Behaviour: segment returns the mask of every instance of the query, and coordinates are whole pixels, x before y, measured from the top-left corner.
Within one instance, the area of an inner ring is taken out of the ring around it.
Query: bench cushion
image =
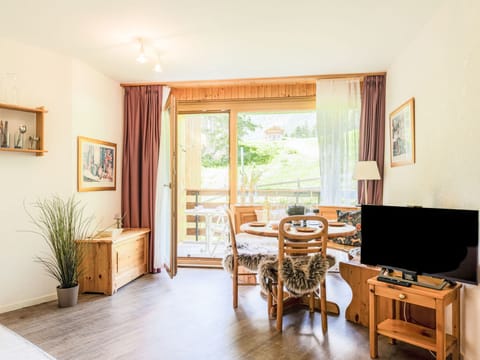
[[[361,210],[347,211],[337,210],[337,222],[343,222],[356,227],[357,232],[353,235],[349,236],[339,237],[329,239],[334,242],[342,245],[355,246],[361,246]]]

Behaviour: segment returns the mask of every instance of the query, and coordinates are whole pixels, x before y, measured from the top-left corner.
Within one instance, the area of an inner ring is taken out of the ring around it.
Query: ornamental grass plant
[[[26,211],[37,229],[33,232],[40,235],[45,241],[52,252],[46,256],[36,256],[35,260],[43,265],[48,274],[59,282],[59,288],[70,288],[78,285],[78,279],[82,272],[81,265],[83,256],[82,247],[77,245],[76,240],[85,239],[89,237],[94,218],[93,216],[85,216],[84,212],[85,206],[80,203],[73,195],[66,200],[56,195],[52,197],[38,200],[33,203],[33,207],[37,210],[38,214],[34,216],[31,212]]]

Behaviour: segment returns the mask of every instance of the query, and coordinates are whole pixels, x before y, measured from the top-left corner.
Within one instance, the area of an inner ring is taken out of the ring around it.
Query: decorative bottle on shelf
[[[8,125],[8,121],[2,122],[4,121],[0,121],[0,147],[4,148],[8,148],[9,146],[9,138]]]
[[[20,125],[19,128],[18,134],[15,134],[15,138],[14,147],[17,148],[22,149],[24,146],[24,134],[25,134],[27,130],[27,126],[25,125]]]
[[[29,136],[30,145],[30,149],[33,150],[38,150],[38,143],[40,139],[39,137],[35,136]]]
[[[9,142],[10,136],[8,131],[7,131],[3,133],[2,133],[0,141],[1,145],[0,146],[3,148],[9,148],[10,144],[10,140]]]

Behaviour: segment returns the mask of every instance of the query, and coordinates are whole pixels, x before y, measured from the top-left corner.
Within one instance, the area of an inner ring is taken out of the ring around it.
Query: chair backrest
[[[279,248],[278,256],[279,262],[279,267],[286,255],[291,256],[304,256],[310,254],[316,254],[321,253],[323,257],[326,257],[326,253],[328,237],[328,222],[326,218],[316,215],[297,215],[295,216],[289,216],[282,219],[279,224],[279,236],[278,240]],[[299,223],[305,223],[307,222],[315,222],[317,225],[310,227],[292,226],[292,224]]]
[[[236,205],[231,205],[231,208],[233,215],[236,233],[240,232],[240,225],[248,222],[257,221],[257,216],[255,210],[260,210],[264,207],[261,205],[238,205],[234,204]]]
[[[229,208],[227,208],[226,211],[229,225],[230,239],[230,243],[234,256],[238,256],[238,252],[237,248],[236,237],[235,223],[233,211]]]

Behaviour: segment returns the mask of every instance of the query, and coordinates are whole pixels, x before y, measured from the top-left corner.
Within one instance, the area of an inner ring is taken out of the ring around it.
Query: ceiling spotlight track
[[[144,39],[140,38],[139,36],[136,40],[138,44],[139,48],[139,54],[136,59],[137,63],[144,64],[148,62],[153,60],[155,64],[152,70],[159,73],[163,70],[160,63],[158,54],[156,53],[154,49],[148,48],[145,47]]]
[[[140,48],[140,52],[137,58],[136,59],[137,62],[142,64],[147,62],[148,60],[145,53],[143,40],[142,38],[138,38],[137,40],[139,44]]]

